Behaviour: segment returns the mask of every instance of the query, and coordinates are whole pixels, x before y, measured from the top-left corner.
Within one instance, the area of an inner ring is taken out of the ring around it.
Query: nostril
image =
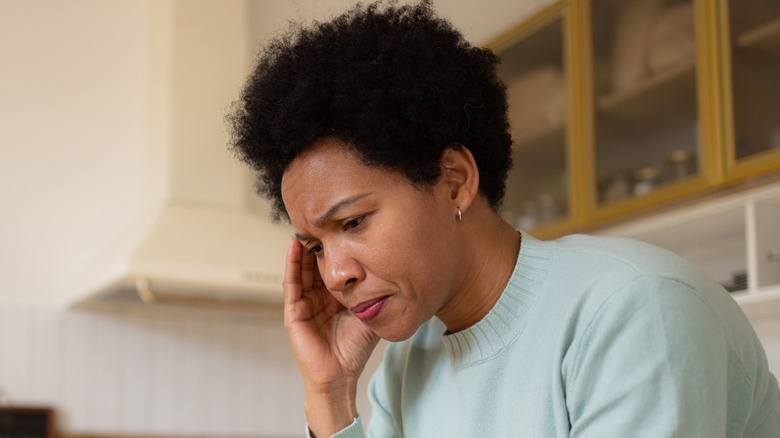
[[[358,279],[354,278],[355,277],[349,279],[345,282],[345,286],[348,286],[358,281],[357,280]]]

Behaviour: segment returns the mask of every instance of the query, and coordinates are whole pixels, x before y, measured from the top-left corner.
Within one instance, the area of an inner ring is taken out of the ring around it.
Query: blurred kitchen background
[[[269,222],[267,205],[254,194],[251,172],[230,155],[224,118],[251,68],[257,50],[292,20],[324,19],[351,7],[352,0],[0,0],[0,197],[3,201],[0,247],[0,406],[54,407],[59,431],[71,435],[300,437],[304,429],[303,390],[281,317],[281,275],[290,229]],[[738,51],[756,41],[771,61],[747,72],[750,83],[780,76],[780,15],[775,0],[750,0],[766,8],[757,25],[741,22],[748,39],[729,36],[729,17],[737,16],[727,0],[570,0],[438,0],[435,8],[475,43],[495,49],[503,59],[502,74],[508,82],[517,162],[503,213],[506,219],[545,238],[581,231],[638,237],[677,251],[704,268],[735,293],[765,345],[773,372],[780,375],[780,164],[780,98],[763,104],[727,82],[740,73],[728,63],[749,64],[755,57]],[[770,120],[742,128],[744,106]],[[365,396],[366,376],[359,392],[360,409],[366,419],[371,413]],[[368,366],[372,371],[381,359],[382,343]],[[622,147],[640,142],[642,151]]]

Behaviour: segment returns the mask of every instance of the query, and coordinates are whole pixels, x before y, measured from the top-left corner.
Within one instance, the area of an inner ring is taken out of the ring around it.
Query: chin
[[[396,326],[392,327],[370,327],[375,334],[386,341],[393,342],[399,342],[407,340],[414,335],[419,327],[419,325],[412,328],[400,327]]]

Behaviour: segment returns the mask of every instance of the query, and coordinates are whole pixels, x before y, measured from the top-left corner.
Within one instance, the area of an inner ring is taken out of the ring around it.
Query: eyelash
[[[344,223],[343,228],[344,231],[348,231],[349,229],[353,229],[359,227],[362,222],[365,218],[366,217],[361,215],[353,218],[349,219]]]
[[[349,231],[354,229],[360,226],[365,218],[365,216],[357,216],[349,219],[342,225],[343,231]],[[313,254],[318,256],[322,251],[322,244],[318,244],[307,249],[306,256]]]

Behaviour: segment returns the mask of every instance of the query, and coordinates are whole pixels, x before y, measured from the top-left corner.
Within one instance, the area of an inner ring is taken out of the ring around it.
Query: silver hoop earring
[[[461,221],[462,221],[462,215],[461,211],[459,207],[457,207],[458,220]]]

